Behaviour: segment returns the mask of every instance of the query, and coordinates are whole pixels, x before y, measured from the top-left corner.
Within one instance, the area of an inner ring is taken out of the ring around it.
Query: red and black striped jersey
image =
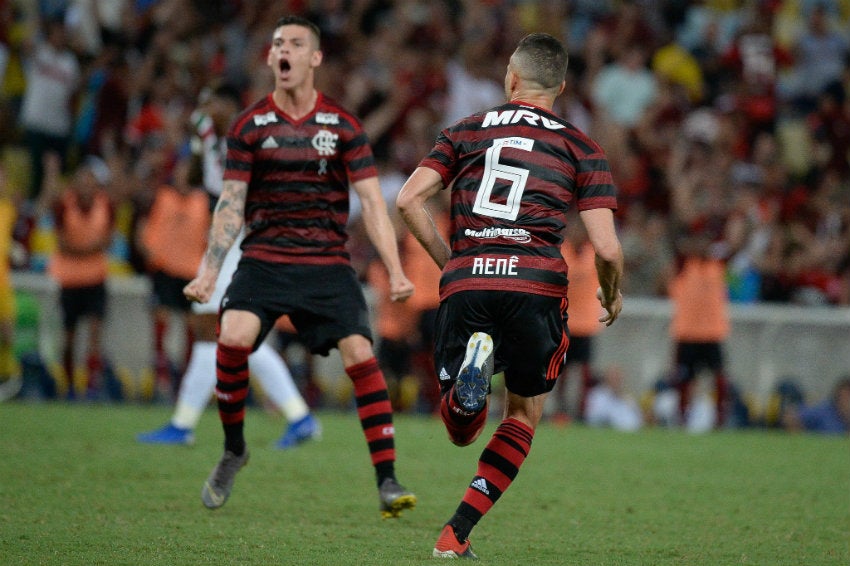
[[[443,271],[440,287],[441,299],[461,290],[498,290],[519,291],[558,297],[566,297],[567,267],[560,251],[567,211],[574,202],[579,211],[600,208],[616,209],[616,192],[607,159],[601,147],[584,133],[547,110],[527,104],[508,103],[461,120],[441,132],[430,154],[419,164],[437,171],[451,191],[451,257]]]
[[[349,264],[349,255],[345,246],[348,237],[345,228],[349,213],[349,191],[351,183],[378,175],[371,147],[359,121],[336,102],[320,93],[314,111],[299,120],[293,120],[277,107],[270,94],[247,109],[236,118],[228,134],[224,179],[248,182],[248,188],[245,206],[246,235],[241,245],[244,256],[274,262],[313,264]]]

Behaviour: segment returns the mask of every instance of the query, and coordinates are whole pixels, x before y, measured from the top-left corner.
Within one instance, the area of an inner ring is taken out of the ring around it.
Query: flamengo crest
[[[325,129],[321,129],[311,140],[312,146],[318,151],[320,156],[330,156],[336,154],[336,143],[339,136]]]

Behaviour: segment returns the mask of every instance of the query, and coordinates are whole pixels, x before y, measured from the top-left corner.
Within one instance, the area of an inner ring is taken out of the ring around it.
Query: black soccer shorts
[[[356,334],[361,335],[372,341],[368,310],[362,288],[353,269],[348,265],[324,265],[280,264],[243,257],[222,299],[219,317],[225,310],[232,309],[249,311],[260,317],[261,329],[253,348],[259,347],[280,316],[288,314],[298,333],[299,338],[314,354],[325,355],[343,338]]]
[[[456,292],[442,302],[437,313],[435,349],[435,366],[442,390],[446,391],[451,387],[463,361],[469,336],[476,331],[484,331],[493,338],[495,351],[495,373],[504,371],[505,385],[510,392],[525,397],[531,397],[551,391],[563,367],[565,354],[569,344],[567,325],[567,299],[526,293],[482,290]]]

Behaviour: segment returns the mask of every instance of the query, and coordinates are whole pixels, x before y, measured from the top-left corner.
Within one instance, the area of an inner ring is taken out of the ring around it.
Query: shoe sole
[[[472,334],[467,344],[466,354],[455,384],[456,395],[462,406],[469,411],[480,411],[483,407],[489,390],[493,369],[493,340],[487,333],[477,332]]]
[[[398,518],[401,516],[401,512],[405,510],[412,510],[415,506],[417,502],[415,495],[411,494],[403,495],[396,499],[387,507],[381,509],[381,514],[383,519],[394,518]]]
[[[432,553],[432,558],[455,559],[465,559],[478,560],[478,557],[467,556],[463,554],[459,554],[456,552],[451,550],[447,551],[441,551],[435,548]]]
[[[471,547],[468,542],[462,545],[457,540],[453,532],[446,530],[450,528],[447,525],[441,533],[433,549],[432,558],[459,559],[465,559],[478,560],[478,556],[473,552]],[[440,550],[439,546],[443,546],[447,550]],[[464,549],[461,551],[457,550],[458,546]]]

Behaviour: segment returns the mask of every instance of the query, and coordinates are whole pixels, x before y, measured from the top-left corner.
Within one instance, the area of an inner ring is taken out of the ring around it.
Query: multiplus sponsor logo
[[[519,243],[527,243],[531,241],[531,235],[527,230],[520,228],[510,228],[490,227],[482,230],[478,230],[466,229],[464,233],[466,237],[471,237],[481,239],[496,239],[501,238],[513,241]]]

